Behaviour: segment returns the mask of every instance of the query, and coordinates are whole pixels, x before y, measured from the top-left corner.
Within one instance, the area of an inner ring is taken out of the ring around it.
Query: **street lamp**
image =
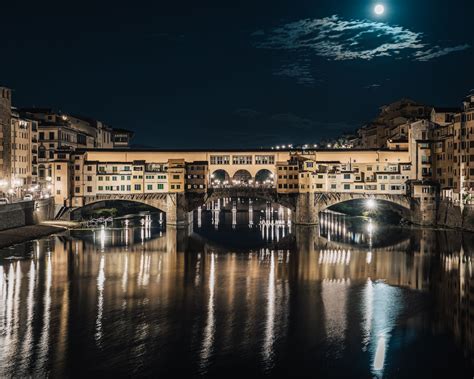
[[[376,207],[376,202],[375,200],[371,198],[371,199],[366,200],[365,204],[366,208],[370,210],[374,210]]]

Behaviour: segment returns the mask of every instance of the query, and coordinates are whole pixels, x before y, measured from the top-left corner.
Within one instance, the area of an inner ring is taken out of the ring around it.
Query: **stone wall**
[[[54,199],[50,198],[51,199],[46,199],[34,201],[28,201],[4,205],[0,205],[0,230],[2,230],[37,224],[43,221],[54,218]]]
[[[316,204],[315,197],[315,193],[301,193],[297,195],[296,204],[296,210],[293,214],[293,222],[297,225],[317,225],[319,222],[319,208]]]
[[[454,205],[450,202],[446,201],[440,201],[437,217],[437,225],[452,228],[458,228],[469,231],[474,231],[474,206],[470,205],[465,205],[461,211],[461,206]]]

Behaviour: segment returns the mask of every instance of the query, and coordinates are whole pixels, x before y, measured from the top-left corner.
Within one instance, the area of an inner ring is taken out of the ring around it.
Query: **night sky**
[[[91,116],[114,126],[136,130],[135,144],[165,148],[266,146],[291,143],[309,143],[355,129],[376,115],[380,106],[405,96],[431,105],[457,106],[474,86],[474,1],[470,0],[267,0],[213,1],[183,1],[75,2],[76,7],[65,1],[55,4],[45,1],[9,1],[2,4],[2,42],[0,46],[0,83],[14,89],[14,106],[49,106],[67,113]],[[385,4],[386,13],[377,17],[373,11],[375,3]]]

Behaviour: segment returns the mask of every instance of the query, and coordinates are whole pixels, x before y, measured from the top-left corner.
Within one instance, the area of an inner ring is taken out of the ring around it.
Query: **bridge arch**
[[[86,197],[84,199],[84,204],[71,210],[70,218],[73,220],[77,220],[81,218],[84,211],[109,207],[106,205],[115,202],[120,203],[128,203],[143,204],[153,208],[160,212],[167,213],[167,205],[166,198],[155,197],[151,196],[132,196],[134,197],[123,195],[98,195],[100,196]]]
[[[229,174],[226,170],[222,169],[218,169],[214,171],[213,171],[211,175],[211,185],[213,186],[217,186],[222,185],[226,183],[230,183],[231,178]]]
[[[257,171],[254,179],[256,184],[262,184],[266,183],[272,186],[275,180],[275,173],[272,171],[268,169],[261,169]]]
[[[203,204],[218,200],[224,198],[237,198],[258,199],[280,205],[293,211],[296,209],[296,197],[289,195],[279,195],[274,188],[267,187],[265,188],[261,187],[257,188],[253,187],[231,187],[227,188],[215,188],[209,189],[207,196],[201,199],[201,202],[196,202],[192,208],[194,209]]]
[[[240,185],[250,184],[253,179],[253,178],[251,174],[248,170],[244,169],[238,169],[234,174],[232,178],[233,185],[237,185],[242,184]]]
[[[326,194],[321,194],[315,199],[318,207],[319,212],[323,211],[335,205],[356,201],[367,201],[367,209],[371,208],[377,205],[378,202],[389,205],[391,209],[404,218],[410,219],[414,208],[413,199],[405,195],[376,194],[356,193],[324,193]]]

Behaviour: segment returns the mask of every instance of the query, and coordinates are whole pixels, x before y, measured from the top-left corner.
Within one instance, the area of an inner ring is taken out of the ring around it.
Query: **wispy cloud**
[[[326,59],[339,61],[356,59],[369,60],[379,57],[390,57],[414,59],[420,61],[427,61],[438,57],[469,48],[467,44],[451,47],[444,47],[437,45],[432,45],[425,40],[423,33],[413,31],[404,27],[368,20],[345,20],[334,14],[333,16],[319,19],[307,19],[285,24],[279,27],[272,29],[267,32],[261,30],[253,34],[258,48],[312,52],[316,55]]]
[[[314,85],[316,81],[313,75],[311,65],[309,60],[304,60],[290,63],[282,65],[281,67],[273,71],[273,75],[280,76],[295,79],[297,83],[302,85],[309,86]]]
[[[372,84],[370,84],[364,87],[366,89],[376,89],[382,86],[380,85],[382,84],[374,83]]]
[[[269,114],[252,109],[242,108],[232,112],[238,119],[239,125],[244,119],[248,122],[260,132],[278,135],[288,133],[293,134],[295,129],[315,132],[316,133],[338,132],[346,130],[352,130],[357,126],[343,121],[322,121],[299,115],[291,112],[274,114]]]
[[[419,51],[415,53],[416,60],[421,61],[427,61],[443,56],[447,55],[453,52],[465,50],[470,47],[468,44],[458,45],[458,46],[442,48],[439,46],[435,46],[425,51]]]
[[[239,108],[232,113],[235,115],[244,118],[257,118],[261,116],[263,114],[253,109],[247,108]]]

